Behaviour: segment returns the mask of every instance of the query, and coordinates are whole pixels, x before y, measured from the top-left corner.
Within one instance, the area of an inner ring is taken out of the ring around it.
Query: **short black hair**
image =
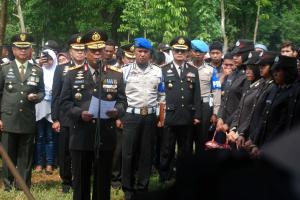
[[[224,60],[227,59],[233,59],[233,55],[229,52],[227,52],[224,56]]]
[[[154,64],[161,65],[165,63],[165,54],[163,52],[155,50],[154,52],[153,50],[152,56],[152,60]]]
[[[105,45],[110,46],[116,47],[115,46],[115,42],[112,40],[110,39],[106,41],[105,44]]]

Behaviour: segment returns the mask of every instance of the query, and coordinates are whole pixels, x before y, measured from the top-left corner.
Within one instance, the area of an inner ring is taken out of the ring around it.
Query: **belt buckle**
[[[147,115],[148,113],[148,108],[146,107],[142,107],[140,111],[140,114],[143,115]]]

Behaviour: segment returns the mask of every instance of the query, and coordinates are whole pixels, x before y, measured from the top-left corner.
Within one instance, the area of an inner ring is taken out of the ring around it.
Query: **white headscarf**
[[[42,68],[43,70],[43,76],[44,80],[45,88],[46,95],[45,98],[48,98],[47,95],[51,95],[52,89],[53,79],[55,70],[58,62],[57,63],[57,58],[55,52],[49,49],[47,49],[43,51],[46,52],[50,55],[53,60],[53,62],[52,66],[46,67],[43,66]]]
[[[49,122],[52,122],[51,113],[51,109],[52,91],[52,87],[54,74],[58,61],[57,63],[57,58],[55,52],[49,49],[47,49],[43,51],[46,52],[50,55],[53,60],[53,62],[52,66],[44,66],[42,67],[43,71],[43,76],[45,88],[45,95],[44,100],[37,104],[36,105],[36,121],[38,121],[42,119],[42,118],[46,118]]]

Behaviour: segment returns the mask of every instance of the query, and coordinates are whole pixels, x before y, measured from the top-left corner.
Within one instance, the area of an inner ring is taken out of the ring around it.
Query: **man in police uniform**
[[[132,200],[134,192],[146,191],[148,188],[149,180],[151,172],[153,139],[157,123],[156,110],[159,102],[164,101],[164,92],[162,86],[162,72],[159,67],[150,63],[150,53],[152,46],[148,40],[144,38],[135,38],[135,50],[136,62],[123,66],[123,74],[126,85],[126,93],[128,105],[124,118],[122,119],[124,128],[123,129],[122,164],[122,185],[126,200]],[[137,184],[135,189],[135,170],[136,172]]]
[[[215,72],[214,68],[204,61],[204,55],[208,52],[209,48],[205,42],[201,40],[191,40],[191,46],[192,52],[191,50],[192,61],[190,64],[197,68],[199,76],[199,80],[200,84],[202,106],[201,109],[202,113],[201,120],[201,124],[195,126],[196,131],[194,131],[193,138],[195,142],[195,153],[199,153],[201,149],[203,149],[204,145],[208,140],[208,131],[210,123],[210,119],[212,114],[214,104],[212,92],[213,85],[213,81],[212,79]]]
[[[191,153],[191,137],[193,129],[193,124],[196,125],[200,123],[201,98],[200,93],[200,88],[198,70],[186,62],[188,52],[191,47],[191,43],[189,39],[180,36],[172,40],[170,44],[173,53],[174,61],[162,67],[163,76],[165,85],[166,102],[165,130],[162,137],[161,156],[161,163],[160,177],[162,182],[169,178],[170,168],[170,163],[174,157],[176,140],[178,145],[178,156],[186,155]]]
[[[135,51],[134,44],[130,43],[131,44],[128,44],[121,46],[121,48],[123,51],[124,52],[122,58],[122,62],[123,60],[124,65],[131,63],[133,63],[135,60]]]
[[[11,40],[13,52],[15,60],[8,64],[3,66],[0,75],[0,90],[1,112],[0,128],[2,132],[2,144],[23,178],[29,187],[31,183],[31,171],[34,147],[35,119],[35,104],[41,101],[45,95],[44,90],[43,74],[40,68],[32,65],[28,61],[30,57],[32,49],[32,44],[33,40],[31,36],[25,33],[14,35]],[[3,170],[3,174],[5,190],[10,190],[14,181],[12,174],[8,170],[7,166],[4,163]]]
[[[53,80],[54,79],[53,83],[52,94],[53,96],[51,104],[51,114],[53,122],[52,128],[57,132],[59,132],[59,147],[58,149],[59,163],[60,171],[59,169],[60,176],[62,180],[62,192],[66,193],[69,191],[72,185],[71,161],[71,157],[69,149],[69,130],[70,122],[67,116],[62,111],[59,104],[60,96],[66,73],[70,70],[79,66],[83,65],[85,58],[85,46],[81,39],[81,34],[75,34],[71,36],[68,42],[69,46],[69,52],[72,59],[69,63],[56,67]]]
[[[107,39],[107,35],[99,30],[91,30],[83,36],[82,40],[86,46],[86,56],[88,63],[70,70],[67,74],[64,83],[61,96],[61,106],[64,113],[71,119],[70,134],[70,148],[72,160],[73,176],[73,186],[74,190],[73,197],[74,200],[90,200],[90,180],[93,173],[93,199],[110,200],[110,187],[111,173],[113,153],[116,141],[115,130],[115,118],[121,117],[124,112],[126,105],[126,99],[124,89],[122,73],[116,68],[102,67],[101,63],[98,58],[100,58]],[[88,112],[92,96],[98,97],[106,101],[116,101],[115,108],[107,113],[108,119],[95,120],[93,114]]]

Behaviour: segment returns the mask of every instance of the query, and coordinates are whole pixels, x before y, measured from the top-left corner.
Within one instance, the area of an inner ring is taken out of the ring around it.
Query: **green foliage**
[[[174,37],[178,35],[185,35],[192,39],[197,38],[202,39],[207,42],[218,40],[222,41],[220,26],[220,0],[209,0],[205,1],[199,0],[188,1],[184,0],[102,0],[67,0],[63,1],[59,0],[21,0],[25,23],[27,31],[33,33],[36,40],[37,48],[41,46],[43,41],[54,39],[62,43],[66,41],[73,34],[79,32],[84,32],[92,28],[98,28],[107,32],[111,38],[118,42],[124,43],[128,41],[132,41],[133,37],[145,36],[155,43],[163,42],[168,43]],[[300,2],[292,0],[279,0],[275,1],[267,0],[257,0],[253,1],[243,0],[225,0],[225,13],[226,17],[225,22],[229,44],[234,44],[237,39],[242,38],[253,39],[254,29],[258,6],[260,6],[260,11],[257,38],[257,41],[268,45],[271,49],[276,50],[281,42],[285,40],[291,40],[299,43],[300,31],[298,27],[300,11]],[[12,14],[16,12],[14,1],[9,1],[8,14],[8,21],[6,33],[6,43],[9,43],[10,37],[18,31],[19,27],[17,18]]]
[[[184,7],[184,1],[180,0],[169,1],[151,0],[142,0],[138,1],[134,0],[129,0],[125,2],[125,7],[121,16],[122,23],[119,29],[120,32],[126,32],[130,35],[135,36],[140,35],[149,36],[157,41],[163,40],[164,42],[168,42],[177,35],[186,35],[186,31],[184,31],[186,27],[187,17],[184,15],[187,11],[186,7]]]

